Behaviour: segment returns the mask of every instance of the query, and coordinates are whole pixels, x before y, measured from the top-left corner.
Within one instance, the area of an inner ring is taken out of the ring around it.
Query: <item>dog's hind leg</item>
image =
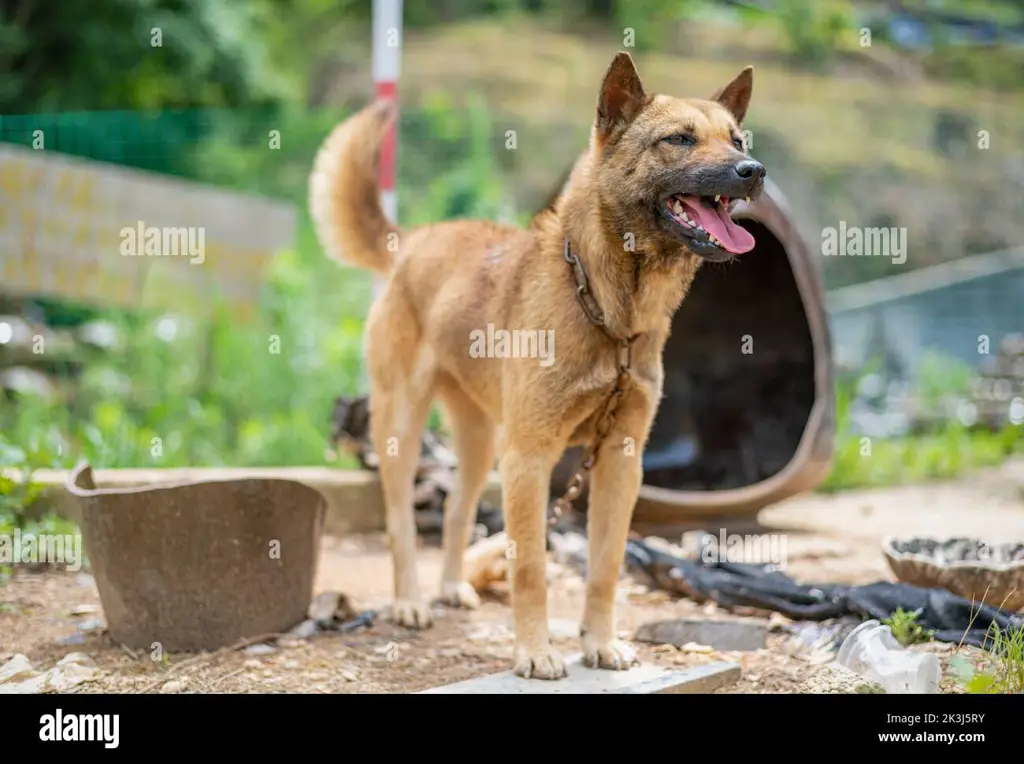
[[[429,604],[421,596],[416,565],[417,536],[413,498],[414,481],[421,454],[422,436],[430,412],[436,372],[431,350],[420,338],[417,323],[409,307],[388,284],[381,299],[372,307],[367,330],[367,358],[370,375],[370,425],[371,437],[379,458],[379,469],[386,512],[386,523],[394,569],[394,603],[391,616],[396,623],[411,628],[427,628],[433,623]]]
[[[455,491],[446,500],[443,535],[444,559],[440,598],[445,604],[473,609],[480,605],[476,590],[463,577],[463,558],[471,536],[479,503],[495,460],[495,427],[484,411],[459,388],[454,380],[442,378],[438,386],[439,396],[447,414],[452,432],[454,449],[458,460]]]

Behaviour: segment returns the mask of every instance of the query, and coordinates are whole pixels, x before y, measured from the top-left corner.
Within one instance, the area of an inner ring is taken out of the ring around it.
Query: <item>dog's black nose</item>
[[[748,180],[759,180],[765,176],[765,169],[763,165],[755,160],[745,159],[736,164],[734,169],[736,173],[741,179]]]

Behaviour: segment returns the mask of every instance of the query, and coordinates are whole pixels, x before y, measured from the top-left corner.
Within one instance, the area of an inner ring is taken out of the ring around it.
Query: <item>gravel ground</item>
[[[0,588],[0,666],[20,652],[39,670],[49,669],[70,653],[84,654],[96,667],[95,678],[70,690],[79,693],[202,692],[235,693],[407,693],[509,669],[512,648],[507,589],[502,582],[486,593],[481,607],[473,612],[438,609],[435,628],[427,632],[408,631],[379,618],[372,626],[346,635],[331,633],[306,639],[287,637],[201,655],[175,655],[157,660],[113,643],[103,630],[102,610],[95,584],[88,573],[18,573]],[[768,509],[761,514],[762,532],[785,534],[789,574],[800,580],[864,583],[891,577],[879,550],[879,541],[888,534],[972,535],[996,541],[1024,540],[1024,466],[1019,462],[963,480],[934,486],[851,492],[831,497],[810,494]],[[833,655],[807,645],[787,631],[788,621],[773,614],[766,649],[721,654],[702,646],[637,645],[641,660],[665,666],[693,666],[724,659],[738,662],[743,670],[740,680],[719,693],[865,692],[865,682],[829,665]],[[390,559],[380,535],[323,540],[316,591],[344,592],[358,609],[385,607],[391,587]],[[650,590],[627,574],[619,586],[620,628],[627,639],[642,622],[678,617],[735,618],[712,604],[702,606]],[[552,562],[549,567],[550,616],[556,645],[566,653],[578,651],[577,631],[585,584],[574,569]],[[441,552],[425,544],[419,558],[422,580],[428,586],[439,580]],[[952,647],[933,644],[914,648],[937,652],[945,669]],[[943,691],[958,692],[954,682],[944,680]]]

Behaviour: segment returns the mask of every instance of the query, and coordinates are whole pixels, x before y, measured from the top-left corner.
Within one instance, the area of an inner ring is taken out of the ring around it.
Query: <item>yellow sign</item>
[[[0,144],[0,291],[70,299],[75,301],[132,308],[151,307],[190,312],[210,310],[215,299],[224,299],[239,317],[248,317],[259,293],[261,269],[275,252],[291,243],[295,227],[295,211],[291,206],[159,175],[39,150]]]

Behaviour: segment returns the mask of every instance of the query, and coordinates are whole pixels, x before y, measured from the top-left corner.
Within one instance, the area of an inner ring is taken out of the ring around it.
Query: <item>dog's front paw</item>
[[[635,650],[628,643],[615,639],[601,641],[584,635],[583,642],[583,664],[591,668],[598,668],[612,670],[626,670],[639,664]]]
[[[429,604],[420,601],[404,600],[396,600],[391,607],[391,620],[397,625],[413,629],[426,629],[431,627],[433,623],[433,616]]]
[[[480,598],[473,586],[465,581],[459,581],[457,582],[444,582],[442,585],[440,600],[443,604],[453,607],[459,607],[472,610],[478,608],[480,604]]]
[[[516,648],[515,653],[514,674],[521,677],[549,680],[555,680],[565,678],[567,673],[563,657],[555,650],[549,647],[536,650],[530,650],[523,648]]]

